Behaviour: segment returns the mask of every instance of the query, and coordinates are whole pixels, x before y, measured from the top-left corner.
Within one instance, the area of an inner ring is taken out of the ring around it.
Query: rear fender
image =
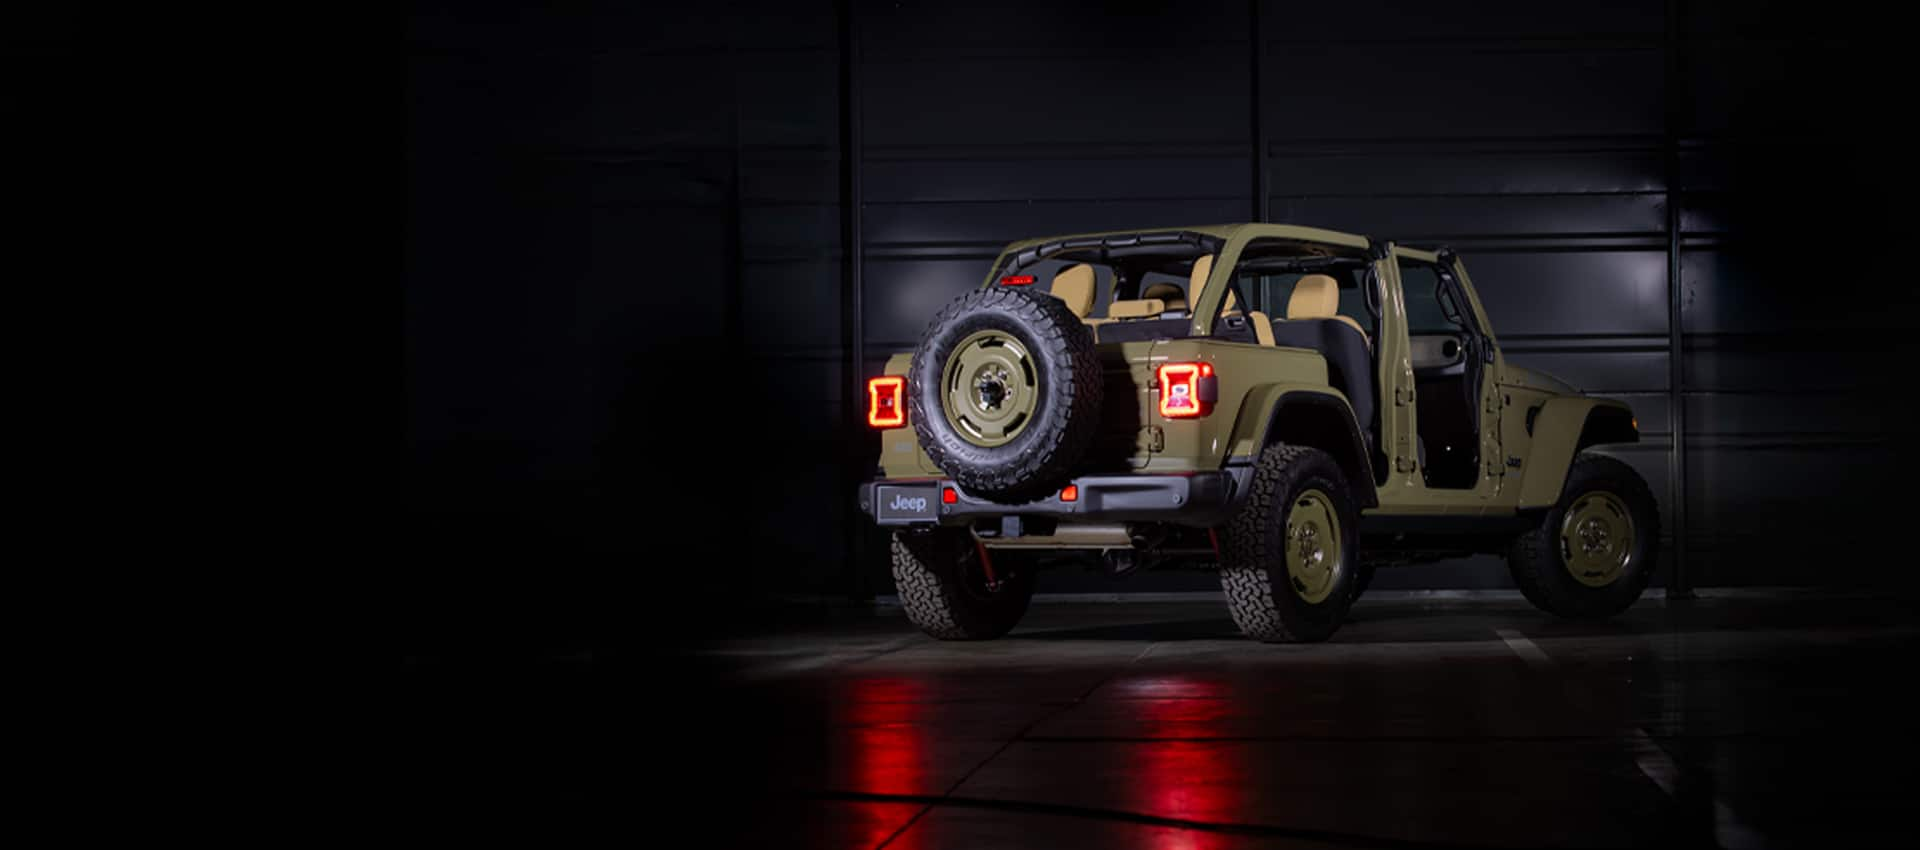
[[[1316,447],[1328,452],[1344,470],[1358,507],[1375,507],[1378,503],[1373,470],[1349,402],[1340,392],[1329,387],[1291,384],[1267,384],[1254,387],[1246,395],[1229,444],[1233,448],[1227,463],[1250,464],[1266,446],[1279,442]]]

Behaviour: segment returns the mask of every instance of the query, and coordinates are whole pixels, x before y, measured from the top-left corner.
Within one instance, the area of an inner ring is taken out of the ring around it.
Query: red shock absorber
[[[987,589],[991,591],[998,589],[1000,583],[993,568],[991,559],[987,549],[981,541],[976,537],[974,541],[977,553],[987,585]]]

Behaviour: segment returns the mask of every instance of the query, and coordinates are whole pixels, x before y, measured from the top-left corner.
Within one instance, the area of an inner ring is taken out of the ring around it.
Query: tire
[[[1348,485],[1336,461],[1323,450],[1277,443],[1260,453],[1245,504],[1225,528],[1222,537],[1221,583],[1234,621],[1248,637],[1267,642],[1309,642],[1327,639],[1343,623],[1355,595],[1360,570],[1357,529],[1358,517]],[[1320,543],[1313,548],[1321,557],[1297,559],[1292,570],[1288,559],[1300,551],[1301,534]],[[1328,539],[1338,542],[1337,551],[1324,544]],[[1299,523],[1290,533],[1288,524]]]
[[[1011,630],[1025,614],[1034,592],[1034,572],[1026,560],[1004,552],[992,561],[1000,586],[989,589],[980,560],[982,551],[964,529],[942,529],[929,532],[900,532],[893,535],[891,549],[892,571],[897,592],[908,619],[929,636],[943,640],[985,640],[999,637]]]
[[[1377,568],[1375,565],[1363,563],[1359,565],[1352,595],[1356,602],[1366,591],[1374,577]]]
[[[1507,558],[1515,582],[1532,605],[1551,614],[1572,619],[1597,619],[1615,615],[1631,606],[1645,590],[1656,565],[1661,521],[1652,494],[1644,480],[1629,465],[1609,457],[1588,454],[1578,456],[1571,466],[1560,499],[1544,516],[1539,526],[1514,539]],[[1623,527],[1631,539],[1621,537]]]
[[[934,318],[914,353],[908,379],[910,417],[919,443],[931,460],[969,494],[1010,504],[1042,498],[1065,484],[1096,435],[1104,378],[1089,328],[1057,298],[1024,290],[997,287],[972,292],[955,299]]]

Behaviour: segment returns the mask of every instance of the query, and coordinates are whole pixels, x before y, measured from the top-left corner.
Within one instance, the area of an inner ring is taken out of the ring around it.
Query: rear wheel
[[[1345,477],[1331,455],[1314,448],[1276,444],[1263,451],[1254,470],[1247,500],[1223,534],[1221,581],[1234,620],[1243,632],[1254,639],[1273,642],[1323,641],[1340,626],[1355,596],[1359,571],[1357,516]]]
[[[963,529],[940,529],[929,532],[901,532],[893,535],[891,553],[893,575],[899,599],[910,621],[930,636],[943,640],[982,640],[1000,637],[1012,629],[1025,614],[1034,591],[1034,573],[1027,559],[1009,552],[991,556]]]
[[[1535,528],[1521,535],[1513,542],[1508,558],[1513,577],[1527,599],[1542,610],[1562,617],[1583,619],[1608,617],[1623,611],[1637,600],[1648,584],[1655,566],[1660,529],[1659,516],[1649,487],[1631,467],[1615,459],[1598,455],[1581,455],[1570,468],[1560,499]]]

